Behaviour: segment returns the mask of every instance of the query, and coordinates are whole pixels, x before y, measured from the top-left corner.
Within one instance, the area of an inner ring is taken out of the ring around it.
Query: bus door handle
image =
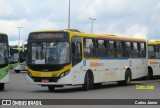
[[[85,69],[84,71],[86,71]]]
[[[155,67],[157,66],[152,66]]]
[[[110,69],[105,69],[108,70]]]

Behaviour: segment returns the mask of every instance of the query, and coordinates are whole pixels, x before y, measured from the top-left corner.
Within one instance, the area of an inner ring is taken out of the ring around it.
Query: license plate
[[[44,83],[48,83],[50,81],[47,79],[42,79],[43,84]]]

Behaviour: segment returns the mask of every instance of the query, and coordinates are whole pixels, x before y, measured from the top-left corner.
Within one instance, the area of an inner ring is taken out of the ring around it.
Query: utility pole
[[[20,29],[24,27],[17,27],[19,30],[19,36],[18,45],[20,48]]]

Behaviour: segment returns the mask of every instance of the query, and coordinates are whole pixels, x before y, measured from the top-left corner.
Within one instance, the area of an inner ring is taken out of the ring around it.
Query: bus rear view
[[[41,32],[33,32],[29,34],[28,43],[28,55],[27,64],[28,78],[30,83],[46,86],[48,86],[49,91],[50,90],[54,90],[54,86],[55,87],[65,83],[63,81],[64,79],[66,84],[70,84],[70,78],[63,79],[64,76],[68,74],[71,66],[70,49],[69,36],[67,32],[56,32],[48,31],[45,31]]]

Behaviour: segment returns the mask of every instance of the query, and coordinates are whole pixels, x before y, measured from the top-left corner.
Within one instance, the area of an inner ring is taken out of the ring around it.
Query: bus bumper
[[[36,82],[30,77],[29,76],[27,73],[28,84],[32,84],[41,85],[47,85],[45,86],[50,85],[72,85],[72,83],[71,79],[72,79],[70,74],[67,75],[62,78],[57,80],[57,82]]]

